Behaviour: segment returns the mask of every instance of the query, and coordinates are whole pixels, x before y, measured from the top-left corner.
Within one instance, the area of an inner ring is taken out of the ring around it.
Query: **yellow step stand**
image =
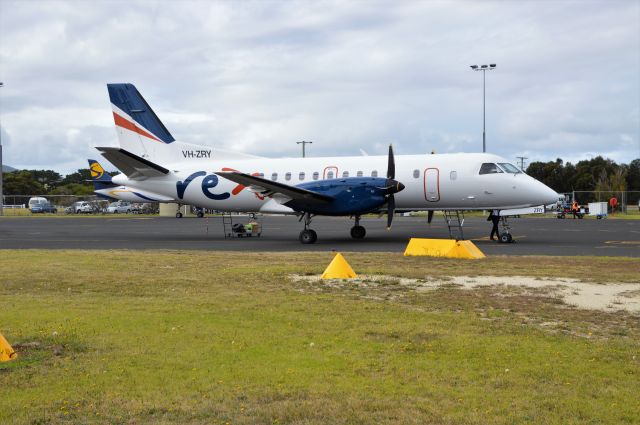
[[[329,265],[325,270],[321,278],[324,279],[347,279],[356,278],[357,276],[349,264],[340,253],[337,253],[332,261]]]
[[[17,354],[0,332],[0,362],[4,362],[12,360],[17,358]]]
[[[465,240],[458,241],[449,239],[430,239],[412,238],[409,242],[403,256],[426,256],[452,258],[471,259],[479,259],[486,257],[471,241]]]

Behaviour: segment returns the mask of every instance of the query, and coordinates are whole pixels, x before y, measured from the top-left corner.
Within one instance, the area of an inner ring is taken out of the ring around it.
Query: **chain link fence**
[[[5,195],[3,201],[3,212],[5,216],[20,216],[46,214],[50,215],[87,214],[107,214],[107,208],[112,201],[106,200],[94,195],[83,196],[69,195]],[[157,203],[132,203],[131,213],[157,214],[159,208]],[[43,213],[31,213],[31,207],[37,203],[49,205],[52,208],[45,208]]]
[[[640,206],[640,191],[572,191],[574,192],[565,193],[565,199],[570,203],[574,198],[581,205],[588,205],[588,203],[597,202],[606,202],[609,204],[611,198],[615,197],[617,201],[617,206],[614,213],[631,214],[638,214]],[[609,206],[609,212],[611,213],[611,207]]]

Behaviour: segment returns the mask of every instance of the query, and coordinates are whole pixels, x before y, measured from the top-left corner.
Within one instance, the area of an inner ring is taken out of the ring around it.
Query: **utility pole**
[[[299,144],[302,144],[302,157],[305,158],[306,154],[305,145],[307,144],[311,144],[314,142],[308,141],[302,141],[298,142],[295,143]]]
[[[485,117],[485,113],[486,109],[485,104],[485,95],[486,91],[485,88],[486,86],[485,81],[486,83],[485,75],[487,70],[492,70],[496,68],[496,64],[492,64],[486,65],[470,65],[473,71],[483,71],[483,153],[486,152],[486,140]]]
[[[524,170],[524,160],[528,159],[528,157],[519,156],[515,157],[520,160],[520,168],[523,172]]]

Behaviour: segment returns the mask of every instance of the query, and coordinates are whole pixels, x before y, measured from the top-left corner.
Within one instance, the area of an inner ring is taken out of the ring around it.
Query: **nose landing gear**
[[[515,242],[510,232],[511,229],[506,216],[502,216],[501,218],[501,222],[502,232],[500,233],[498,241],[501,243],[513,243]]]

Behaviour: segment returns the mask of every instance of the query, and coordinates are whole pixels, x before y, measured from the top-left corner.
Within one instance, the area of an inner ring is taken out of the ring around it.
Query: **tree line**
[[[79,169],[75,172],[63,176],[57,172],[52,170],[18,170],[7,173],[3,173],[3,194],[6,196],[17,195],[67,195],[84,196],[93,194],[94,188],[91,182],[91,173],[89,169]],[[113,176],[119,174],[118,172],[107,173]]]
[[[570,162],[565,163],[560,157],[554,161],[544,162],[531,162],[525,172],[560,193],[566,193],[574,191],[600,191],[612,193],[618,191],[640,191],[640,158],[635,159],[628,164],[618,164],[612,160],[598,156],[588,160],[579,161],[574,165]]]

